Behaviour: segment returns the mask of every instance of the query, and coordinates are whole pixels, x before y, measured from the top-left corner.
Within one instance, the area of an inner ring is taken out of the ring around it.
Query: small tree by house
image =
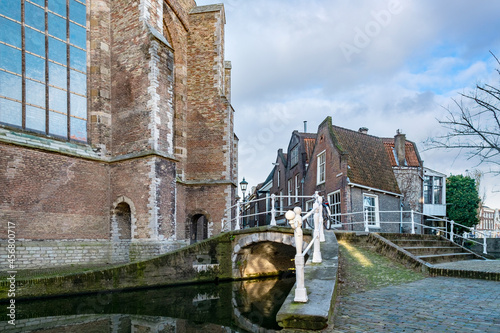
[[[479,223],[478,214],[478,210],[480,201],[475,179],[468,176],[458,175],[452,175],[446,179],[446,193],[447,215],[450,220],[468,227],[473,227]],[[458,226],[454,228],[455,233],[461,234],[470,231]]]

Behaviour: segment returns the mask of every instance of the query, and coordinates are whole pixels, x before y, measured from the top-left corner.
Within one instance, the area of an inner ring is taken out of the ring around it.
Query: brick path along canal
[[[435,277],[404,284],[338,297],[334,328],[328,328],[323,332],[471,332],[500,332],[500,282],[459,278]]]

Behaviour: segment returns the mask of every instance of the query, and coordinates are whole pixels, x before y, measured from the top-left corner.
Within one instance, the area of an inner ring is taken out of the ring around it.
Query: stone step
[[[470,253],[465,253],[461,252],[463,253],[450,253],[444,254],[426,255],[418,256],[418,258],[431,264],[458,261],[477,259],[475,255]]]
[[[451,246],[429,247],[420,247],[416,246],[418,247],[404,247],[405,250],[411,253],[416,256],[425,255],[441,254],[452,253],[460,253],[464,251],[459,247],[455,246]]]
[[[390,241],[397,245],[404,248],[409,247],[445,247],[452,246],[450,241],[449,241],[441,239],[430,240],[432,239],[427,240],[421,239],[395,239]]]
[[[441,237],[436,235],[422,234],[410,234],[390,233],[382,233],[381,236],[391,241],[396,240],[439,240],[443,239]]]

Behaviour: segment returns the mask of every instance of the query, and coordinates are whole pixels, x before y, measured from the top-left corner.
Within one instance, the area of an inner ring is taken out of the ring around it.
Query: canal
[[[276,314],[293,286],[295,278],[289,274],[279,278],[225,282],[217,284],[206,284],[179,286],[78,296],[32,300],[16,300],[15,326],[9,324],[6,309],[7,303],[0,304],[2,316],[0,327],[0,332],[28,332],[32,331],[52,333],[65,332],[108,332],[112,333],[139,332],[266,332],[280,329],[275,320]]]

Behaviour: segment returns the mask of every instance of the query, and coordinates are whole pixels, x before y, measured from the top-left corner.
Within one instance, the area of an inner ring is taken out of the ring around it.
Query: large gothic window
[[[87,97],[86,8],[86,0],[0,0],[0,120],[2,124],[69,140],[87,142]]]

